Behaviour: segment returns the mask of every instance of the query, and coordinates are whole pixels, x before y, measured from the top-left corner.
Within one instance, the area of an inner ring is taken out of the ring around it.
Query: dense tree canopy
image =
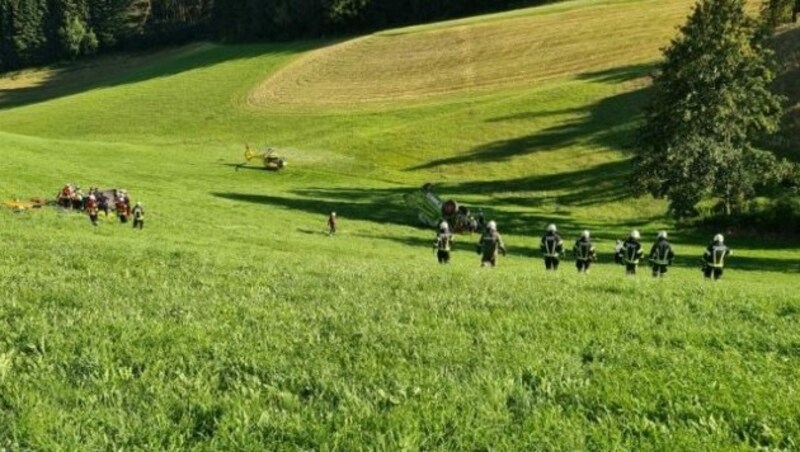
[[[740,211],[754,195],[758,186],[781,179],[784,166],[777,161],[773,154],[754,148],[751,143],[761,134],[775,131],[781,111],[781,98],[770,91],[770,84],[775,77],[773,55],[766,45],[762,26],[745,13],[745,0],[701,0],[678,36],[665,51],[665,58],[654,84],[654,95],[645,113],[646,121],[642,129],[639,151],[636,161],[635,182],[640,191],[669,199],[671,212],[678,217],[693,216],[697,203],[706,198],[716,199],[726,214]]]
[[[194,39],[252,40],[310,38],[372,30],[398,25],[416,23],[520,6],[549,3],[557,0],[215,0],[0,0],[0,71],[78,57],[113,48],[132,48],[179,43]]]

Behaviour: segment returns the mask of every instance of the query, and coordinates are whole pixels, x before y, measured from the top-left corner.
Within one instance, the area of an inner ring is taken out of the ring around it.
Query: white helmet
[[[497,227],[496,222],[492,220],[488,222],[487,227],[490,230],[496,231]]]
[[[555,224],[551,224],[547,226],[547,232],[556,232],[557,230],[557,228]]]
[[[660,231],[658,234],[658,239],[666,239],[668,238],[668,234],[667,231]]]
[[[136,207],[137,206],[141,207],[142,206],[142,202],[140,201],[139,201],[136,203]]]
[[[590,231],[588,230],[584,230],[581,235],[582,237],[587,239],[590,238]]]
[[[724,237],[722,234],[718,234],[714,236],[714,242],[720,243],[724,243]]]
[[[638,240],[641,238],[640,232],[637,230],[633,230],[630,234],[630,238],[632,238]]]
[[[338,216],[337,215],[336,212],[331,212],[331,216],[334,217]]]
[[[449,225],[447,221],[442,221],[439,225],[439,229],[442,231],[446,231],[449,230]]]

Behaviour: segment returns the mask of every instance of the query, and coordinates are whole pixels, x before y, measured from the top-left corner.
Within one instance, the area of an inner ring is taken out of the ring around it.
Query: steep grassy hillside
[[[649,242],[659,228],[670,227],[660,200],[631,198],[626,188],[630,134],[646,96],[651,65],[692,2],[686,0],[568,2],[556,6],[388,32],[347,43],[307,42],[279,45],[194,45],[153,55],[118,56],[80,66],[31,71],[0,79],[0,199],[53,195],[64,182],[125,188],[148,209],[144,232],[105,219],[94,229],[82,215],[47,209],[20,214],[0,209],[0,447],[11,449],[549,449],[553,450],[795,448],[799,442],[800,297],[797,293],[800,251],[779,241],[729,237],[736,254],[722,283],[703,282],[697,264],[707,237],[673,233],[679,258],[666,280],[625,276],[610,256],[613,241],[638,226]],[[451,266],[435,266],[431,231],[417,227],[401,197],[429,180],[443,193],[485,210],[498,223],[511,253],[494,269],[479,269],[472,236],[458,237]],[[557,222],[568,240],[590,227],[602,257],[590,275],[578,278],[568,261],[558,274],[545,274],[537,249],[538,235],[548,222]],[[288,170],[276,174],[249,167],[236,171],[245,144],[278,146],[289,160]],[[331,209],[340,213],[340,234],[327,237],[324,218]],[[610,44],[598,43],[594,28],[605,30]],[[592,48],[605,49],[593,60],[585,55]],[[483,31],[504,39],[480,40]],[[475,52],[458,55],[469,42]]]

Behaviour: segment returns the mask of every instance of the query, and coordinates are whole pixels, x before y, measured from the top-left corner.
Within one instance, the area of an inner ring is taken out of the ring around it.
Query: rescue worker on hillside
[[[63,208],[67,209],[71,207],[73,195],[73,189],[70,183],[66,183],[59,193],[58,199],[59,203]]]
[[[478,243],[477,252],[482,255],[481,265],[482,267],[489,266],[496,267],[497,253],[499,252],[506,256],[506,249],[500,235],[497,231],[497,226],[495,221],[489,221],[486,226]]]
[[[85,201],[83,192],[80,187],[76,187],[72,200],[72,209],[80,211],[84,210],[84,201]]]
[[[98,226],[98,211],[99,213],[98,204],[95,195],[89,195],[85,205],[85,210],[93,226]]]
[[[575,243],[573,250],[573,254],[575,258],[578,272],[583,273],[588,273],[591,263],[596,260],[596,251],[590,239],[590,233],[588,230],[584,230],[581,235],[581,236]]]
[[[668,235],[666,231],[660,231],[657,237],[657,240],[652,247],[650,252],[649,259],[651,264],[653,277],[663,277],[668,270],[668,267],[672,265],[675,256],[671,245],[667,239]]]
[[[110,209],[108,196],[103,192],[98,192],[96,198],[98,205],[99,210],[104,211],[106,217],[108,217]]]
[[[124,197],[118,196],[115,202],[115,208],[117,215],[119,219],[122,224],[126,224],[128,221],[128,206],[126,202]]]
[[[706,278],[717,280],[722,278],[725,261],[726,257],[732,255],[732,251],[724,244],[724,238],[722,234],[717,234],[713,239],[713,241],[707,248],[704,254],[704,264],[703,271]]]
[[[436,238],[434,242],[434,248],[437,253],[437,259],[440,264],[449,264],[452,241],[453,237],[449,229],[449,224],[443,220],[439,227],[439,230]]]
[[[336,212],[331,212],[329,215],[327,222],[328,230],[328,235],[331,236],[335,235],[337,230],[337,216]]]
[[[614,255],[615,263],[619,265],[623,265],[622,257],[623,241],[621,240],[616,240],[614,248]]]
[[[133,223],[133,228],[142,230],[144,225],[145,212],[144,211],[143,206],[141,202],[137,202],[135,206],[132,211]]]
[[[560,257],[563,253],[563,242],[559,234],[558,234],[556,225],[551,224],[547,227],[545,235],[541,238],[540,249],[543,254],[546,268],[548,270],[557,270],[560,262]]]
[[[640,242],[641,237],[638,230],[633,230],[628,238],[622,244],[620,251],[620,259],[626,268],[626,274],[631,275],[635,275],[640,261],[643,256],[642,246]]]

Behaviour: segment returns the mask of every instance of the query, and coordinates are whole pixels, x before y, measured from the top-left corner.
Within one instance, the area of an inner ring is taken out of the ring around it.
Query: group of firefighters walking
[[[125,224],[132,220],[134,229],[143,229],[144,225],[145,214],[142,202],[136,202],[133,208],[127,191],[121,189],[107,190],[101,190],[97,188],[90,189],[88,196],[84,195],[80,188],[66,183],[58,195],[58,204],[65,209],[72,209],[85,212],[93,226],[98,226],[99,214],[102,210],[107,218],[113,206],[113,210],[120,223]]]
[[[615,262],[625,266],[627,275],[635,275],[640,264],[645,256],[640,234],[638,230],[633,230],[625,241],[618,240],[614,249]],[[497,229],[496,221],[488,221],[477,244],[477,253],[481,255],[481,265],[494,267],[497,263],[498,254],[506,255],[506,247]],[[721,279],[726,258],[731,255],[731,251],[725,244],[722,234],[717,234],[706,249],[703,258],[703,272],[706,278]],[[666,231],[660,231],[655,242],[651,247],[648,259],[654,277],[664,277],[676,257]],[[564,243],[555,224],[550,224],[540,242],[540,250],[544,259],[545,267],[548,271],[557,271],[562,257],[566,256]],[[578,272],[586,273],[597,259],[596,249],[592,241],[590,231],[584,230],[574,244],[572,251]],[[444,220],[440,225],[434,244],[439,263],[449,263],[453,239],[448,223]]]

